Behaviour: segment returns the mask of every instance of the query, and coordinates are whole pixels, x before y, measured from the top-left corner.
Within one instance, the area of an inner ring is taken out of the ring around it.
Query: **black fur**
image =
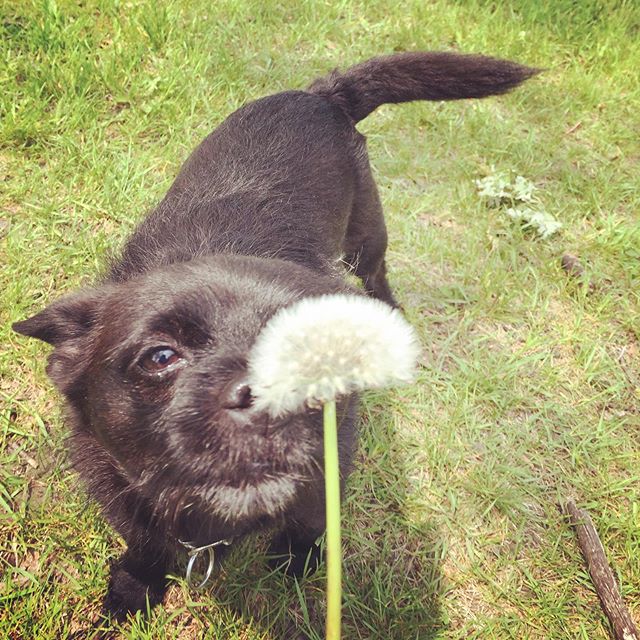
[[[374,59],[313,84],[309,91],[289,91],[259,100],[234,112],[193,152],[160,205],[141,223],[98,287],[65,297],[13,328],[54,345],[47,371],[67,400],[72,428],[71,449],[74,465],[108,520],[125,538],[129,550],[112,566],[105,611],[120,617],[163,600],[166,571],[172,566],[180,539],[202,545],[270,526],[276,533],[272,551],[291,555],[286,570],[299,574],[309,553],[311,566],[320,560],[314,541],[324,530],[322,427],[319,412],[311,411],[276,421],[254,410],[245,380],[247,356],[260,329],[277,310],[302,297],[352,290],[344,283],[338,261],[341,255],[361,279],[367,293],[395,306],[385,273],[386,232],[380,202],[368,162],[364,138],[353,125],[383,102],[480,97],[507,91],[535,73],[526,67],[485,57],[435,53],[412,53]],[[355,444],[356,397],[347,397],[339,405],[341,474],[347,476]]]
[[[540,71],[510,61],[494,59],[478,55],[464,55],[447,52],[409,52],[373,58],[349,69],[343,74],[336,72],[313,83],[310,88],[312,92],[326,97],[340,106],[355,122],[359,122],[381,105],[387,103],[399,103],[418,100],[453,100],[484,97],[506,93]]]

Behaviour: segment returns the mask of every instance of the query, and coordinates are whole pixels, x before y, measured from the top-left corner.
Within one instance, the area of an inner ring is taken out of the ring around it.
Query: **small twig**
[[[565,131],[565,135],[569,135],[573,133],[582,127],[582,123],[583,122],[579,121]]]
[[[591,518],[587,512],[578,508],[573,500],[568,500],[562,507],[564,513],[570,517],[570,522],[575,529],[581,551],[586,561],[589,572],[604,611],[612,626],[615,640],[640,640],[640,635],[631,616],[622,599],[615,577],[607,560],[603,546]]]

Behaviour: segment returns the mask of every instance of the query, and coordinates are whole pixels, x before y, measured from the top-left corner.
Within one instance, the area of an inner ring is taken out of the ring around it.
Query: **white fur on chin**
[[[238,520],[249,515],[265,515],[274,516],[285,511],[296,495],[296,484],[292,479],[284,477],[278,477],[264,480],[254,485],[248,484],[240,487],[222,486],[217,486],[205,493],[205,498],[213,512],[222,516],[230,521]]]

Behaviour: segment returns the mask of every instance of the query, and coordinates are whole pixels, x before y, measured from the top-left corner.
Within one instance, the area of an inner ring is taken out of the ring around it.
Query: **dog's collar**
[[[215,555],[214,548],[220,546],[228,546],[232,544],[234,538],[220,540],[203,546],[198,547],[187,541],[177,540],[186,550],[189,558],[185,575],[185,579],[188,585],[195,590],[203,589],[207,584],[213,572],[215,561]],[[197,561],[204,553],[208,553],[208,564],[202,580],[198,584],[194,580],[192,572]]]

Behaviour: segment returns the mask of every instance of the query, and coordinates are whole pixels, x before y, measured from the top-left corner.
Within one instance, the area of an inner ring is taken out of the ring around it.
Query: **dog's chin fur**
[[[385,255],[387,236],[380,202],[368,161],[365,140],[353,125],[383,103],[480,97],[507,92],[536,71],[492,58],[444,53],[409,53],[374,59],[313,84],[308,91],[288,91],[256,101],[231,114],[190,156],[162,202],[139,226],[100,284],[57,301],[36,315],[13,326],[19,332],[53,344],[47,371],[67,401],[72,431],[70,440],[72,459],[89,492],[128,544],[127,552],[113,565],[104,610],[118,617],[161,601],[180,538],[205,544],[268,526],[280,530],[273,543],[273,552],[291,554],[290,571],[302,570],[308,553],[318,560],[314,539],[324,531],[322,428],[319,412],[307,411],[275,423],[252,405],[246,381],[248,355],[260,330],[275,312],[303,297],[346,292],[368,294],[396,306],[386,278]],[[339,452],[341,479],[347,478],[354,448],[357,398],[351,396],[339,403]],[[339,257],[363,283],[364,292],[348,288],[336,266]]]
[[[222,485],[206,488],[203,493],[203,500],[206,509],[219,518],[223,518],[233,523],[247,518],[274,517],[284,514],[294,501],[297,491],[297,482],[301,481],[293,476],[286,474],[279,477],[265,479],[255,482],[248,482],[237,487],[229,485]]]

